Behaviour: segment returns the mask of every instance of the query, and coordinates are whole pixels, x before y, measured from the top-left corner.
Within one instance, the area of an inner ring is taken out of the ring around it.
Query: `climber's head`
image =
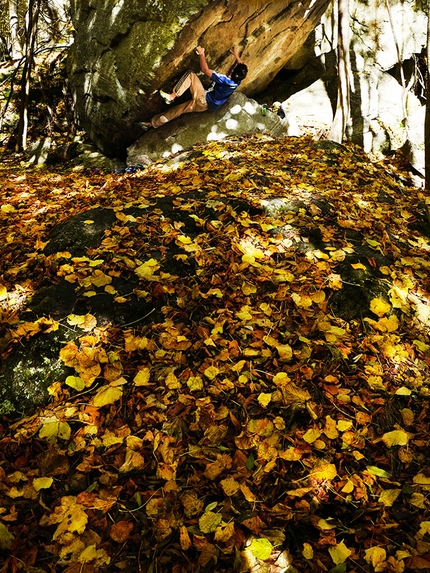
[[[236,83],[240,83],[246,76],[248,72],[248,68],[245,64],[241,63],[238,63],[233,69],[230,75],[231,79]]]

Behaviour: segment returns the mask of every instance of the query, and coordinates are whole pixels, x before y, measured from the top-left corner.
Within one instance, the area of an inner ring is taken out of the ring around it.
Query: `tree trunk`
[[[10,43],[10,53],[12,60],[19,60],[22,56],[22,49],[19,38],[19,31],[18,8],[18,0],[9,0],[8,4],[9,10],[9,21]]]
[[[427,39],[426,58],[427,62],[426,79],[426,99],[425,122],[425,131],[424,135],[425,147],[425,186],[426,190],[430,190],[430,100],[430,70],[429,72],[430,64],[430,0],[428,0],[427,13]]]
[[[350,55],[349,51],[350,41],[349,14],[349,0],[338,0],[338,45],[337,49],[338,63],[338,89],[336,110],[333,122],[328,135],[328,139],[340,143],[342,142],[350,116]]]
[[[16,149],[19,151],[25,150],[27,146],[28,110],[30,87],[30,82],[34,56],[34,52],[37,32],[37,26],[40,7],[40,0],[29,0],[29,3],[26,18],[26,34],[25,57],[21,81],[20,102],[20,114],[18,126],[18,131]]]

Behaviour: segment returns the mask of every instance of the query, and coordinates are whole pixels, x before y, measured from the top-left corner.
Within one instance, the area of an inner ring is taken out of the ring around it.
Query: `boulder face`
[[[146,164],[179,153],[190,148],[198,142],[204,142],[219,141],[230,136],[241,135],[253,133],[263,133],[274,136],[281,136],[289,134],[288,118],[281,120],[277,115],[265,110],[254,100],[247,98],[243,93],[235,92],[224,105],[214,112],[208,111],[201,113],[194,113],[183,115],[157,129],[151,129],[143,135],[127,149],[127,165]]]
[[[120,3],[116,0],[71,0],[71,10],[75,31],[75,41],[68,58],[68,76],[80,124],[87,132],[97,146],[107,155],[124,157],[126,148],[140,136],[133,122],[149,119],[164,108],[164,103],[158,93],[159,88],[171,89],[182,74],[188,69],[200,71],[195,49],[198,44],[205,47],[209,68],[225,73],[229,72],[234,62],[230,50],[233,45],[239,45],[242,59],[249,66],[249,74],[240,89],[247,95],[255,95],[262,91],[304,43],[310,33],[318,23],[329,4],[329,0],[313,0],[259,3],[248,0],[234,1],[214,0],[129,0]]]

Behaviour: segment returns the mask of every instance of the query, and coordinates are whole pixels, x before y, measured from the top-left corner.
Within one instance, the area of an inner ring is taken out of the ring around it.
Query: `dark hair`
[[[234,82],[239,83],[245,78],[248,72],[248,68],[245,64],[241,63],[238,63],[234,68],[231,73],[231,78]]]

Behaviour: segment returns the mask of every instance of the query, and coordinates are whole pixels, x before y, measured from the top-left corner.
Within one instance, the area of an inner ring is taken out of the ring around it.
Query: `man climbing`
[[[208,90],[205,89],[197,75],[191,71],[187,71],[178,82],[173,90],[170,94],[164,92],[160,89],[160,94],[169,106],[178,97],[179,97],[189,88],[193,99],[173,107],[166,111],[153,117],[151,122],[140,122],[137,124],[146,130],[152,127],[157,128],[166,123],[185,113],[198,112],[202,112],[209,109],[214,111],[224,104],[238,87],[247,74],[248,68],[240,59],[237,46],[234,46],[231,51],[235,58],[235,64],[229,75],[220,74],[210,69],[206,61],[204,48],[198,46],[196,52],[199,57],[201,71],[214,82],[213,86]]]

